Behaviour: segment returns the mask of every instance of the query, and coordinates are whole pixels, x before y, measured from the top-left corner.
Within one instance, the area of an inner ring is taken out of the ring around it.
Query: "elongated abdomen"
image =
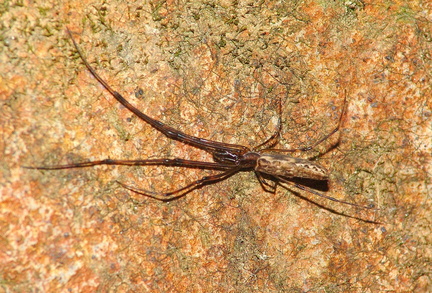
[[[323,167],[306,159],[297,158],[286,155],[280,154],[262,154],[257,160],[257,164],[254,171],[265,173],[270,175],[279,176],[290,178],[296,177],[301,178],[313,179],[318,180],[328,180],[328,171]]]

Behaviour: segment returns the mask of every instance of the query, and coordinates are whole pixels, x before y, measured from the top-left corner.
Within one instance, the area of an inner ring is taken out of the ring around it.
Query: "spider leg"
[[[172,159],[161,158],[161,159],[134,160],[115,160],[109,159],[94,161],[62,165],[46,166],[36,167],[26,166],[22,166],[27,169],[50,170],[68,169],[75,168],[81,168],[94,166],[101,165],[115,165],[138,166],[153,166],[158,165],[178,167],[182,167],[204,169],[221,170],[225,170],[232,169],[233,165],[219,163],[217,162],[205,162],[189,160],[182,159],[178,158]]]
[[[209,176],[205,176],[179,189],[169,192],[155,192],[130,186],[118,181],[117,182],[123,187],[131,191],[151,198],[165,202],[171,201],[182,197],[186,195],[193,190],[201,188],[206,185],[213,184],[226,179],[230,177],[242,169],[239,167],[235,167],[219,174]]]
[[[313,149],[320,144],[336,133],[340,128],[342,124],[344,115],[346,111],[347,105],[346,95],[345,95],[343,107],[337,126],[328,134],[323,137],[311,145],[306,147],[301,148],[289,149],[265,149],[261,151],[264,152],[289,152],[304,151],[308,151]]]
[[[259,172],[255,172],[255,176],[256,175],[259,182],[264,191],[269,192],[274,194],[276,192],[276,188],[277,184],[275,181],[265,179]],[[270,183],[269,182],[269,181],[273,183],[272,184]]]
[[[71,31],[67,27],[67,31],[81,59],[89,71],[104,88],[119,102],[138,117],[162,133],[169,138],[182,142],[207,151],[211,153],[218,152],[228,152],[239,156],[249,151],[249,148],[240,145],[218,142],[200,138],[186,134],[169,126],[168,126],[161,122],[148,116],[129,103],[123,96],[108,85],[98,74],[95,70],[88,62],[80,50],[72,35]]]
[[[322,194],[310,188],[300,184],[289,181],[288,180],[284,178],[279,176],[275,176],[279,181],[284,183],[289,184],[297,188],[308,192],[326,199],[336,202],[353,206],[360,209],[372,209],[377,210],[372,206],[364,206],[345,201],[336,199],[336,198]]]
[[[278,109],[278,124],[275,131],[272,135],[271,137],[270,137],[262,143],[255,147],[253,149],[258,152],[260,151],[259,149],[266,145],[269,145],[269,147],[275,146],[279,141],[280,135],[282,128],[282,105],[281,98],[279,98]],[[266,149],[265,147],[262,149]]]

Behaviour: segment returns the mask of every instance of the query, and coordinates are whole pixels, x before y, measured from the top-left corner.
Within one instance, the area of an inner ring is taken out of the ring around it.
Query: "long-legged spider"
[[[329,172],[323,167],[309,160],[290,156],[283,153],[289,153],[297,151],[307,151],[311,150],[337,132],[340,128],[346,107],[346,97],[337,126],[329,133],[308,147],[293,149],[278,149],[270,148],[277,144],[281,129],[281,122],[279,118],[277,130],[271,137],[253,149],[241,145],[224,143],[205,139],[186,134],[148,116],[129,103],[123,96],[109,86],[96,72],[86,59],[79,48],[70,31],[66,29],[74,46],[86,67],[104,88],[120,103],[138,117],[162,133],[167,137],[206,151],[212,155],[214,162],[208,162],[189,160],[178,158],[172,159],[168,158],[135,160],[115,160],[109,159],[62,165],[34,167],[25,167],[27,168],[43,170],[54,170],[87,167],[102,165],[113,165],[144,166],[157,165],[204,169],[217,170],[222,171],[217,174],[203,177],[179,189],[169,192],[154,192],[134,187],[118,182],[122,186],[130,191],[163,201],[168,201],[179,198],[198,188],[224,180],[241,171],[254,171],[261,185],[265,191],[275,192],[276,186],[282,182],[324,198],[337,202],[361,208],[370,208],[334,198],[326,195],[299,183],[292,179],[301,178],[327,182]],[[271,177],[273,184],[268,183],[265,177]],[[281,106],[279,102],[279,112],[281,112]]]

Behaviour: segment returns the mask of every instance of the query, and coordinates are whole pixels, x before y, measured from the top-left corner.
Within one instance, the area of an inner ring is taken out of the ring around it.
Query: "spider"
[[[181,188],[168,192],[155,192],[130,186],[117,181],[121,186],[133,192],[163,201],[170,201],[184,196],[192,191],[224,180],[241,171],[254,171],[263,189],[269,192],[275,192],[277,184],[285,183],[323,198],[336,202],[366,209],[372,208],[330,197],[300,183],[296,179],[302,179],[325,182],[330,178],[328,170],[316,163],[309,160],[295,157],[286,154],[291,152],[311,150],[334,134],[340,129],[343,117],[346,110],[346,96],[337,126],[329,133],[308,147],[292,149],[275,149],[271,147],[277,144],[281,129],[281,118],[279,121],[276,132],[264,142],[252,149],[242,145],[219,142],[188,135],[146,115],[131,104],[120,94],[104,81],[95,70],[87,61],[73,37],[71,32],[67,27],[67,32],[74,46],[85,66],[101,85],[121,104],[138,117],[169,138],[203,150],[211,154],[214,162],[207,162],[175,158],[168,158],[133,160],[120,160],[108,159],[61,165],[33,167],[24,167],[26,168],[42,170],[53,170],[88,167],[102,165],[153,166],[157,165],[204,169],[217,170],[221,172],[194,181]],[[273,185],[267,182],[268,178],[272,179]],[[279,113],[281,113],[281,103],[279,103]]]

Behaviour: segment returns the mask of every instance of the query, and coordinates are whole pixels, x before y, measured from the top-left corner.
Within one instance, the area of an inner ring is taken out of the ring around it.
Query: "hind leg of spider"
[[[278,176],[275,177],[281,182],[288,184],[297,188],[305,191],[323,198],[336,202],[352,206],[361,209],[376,209],[372,206],[364,206],[345,201],[336,199],[336,198],[322,194],[310,188],[291,181],[285,179],[285,178]]]
[[[235,167],[219,174],[209,176],[205,176],[181,188],[174,191],[163,193],[165,192],[155,192],[130,186],[118,181],[117,182],[123,187],[133,192],[155,199],[165,202],[171,201],[182,197],[186,195],[193,190],[201,188],[206,185],[213,184],[226,179],[230,177],[242,169],[239,167]]]

